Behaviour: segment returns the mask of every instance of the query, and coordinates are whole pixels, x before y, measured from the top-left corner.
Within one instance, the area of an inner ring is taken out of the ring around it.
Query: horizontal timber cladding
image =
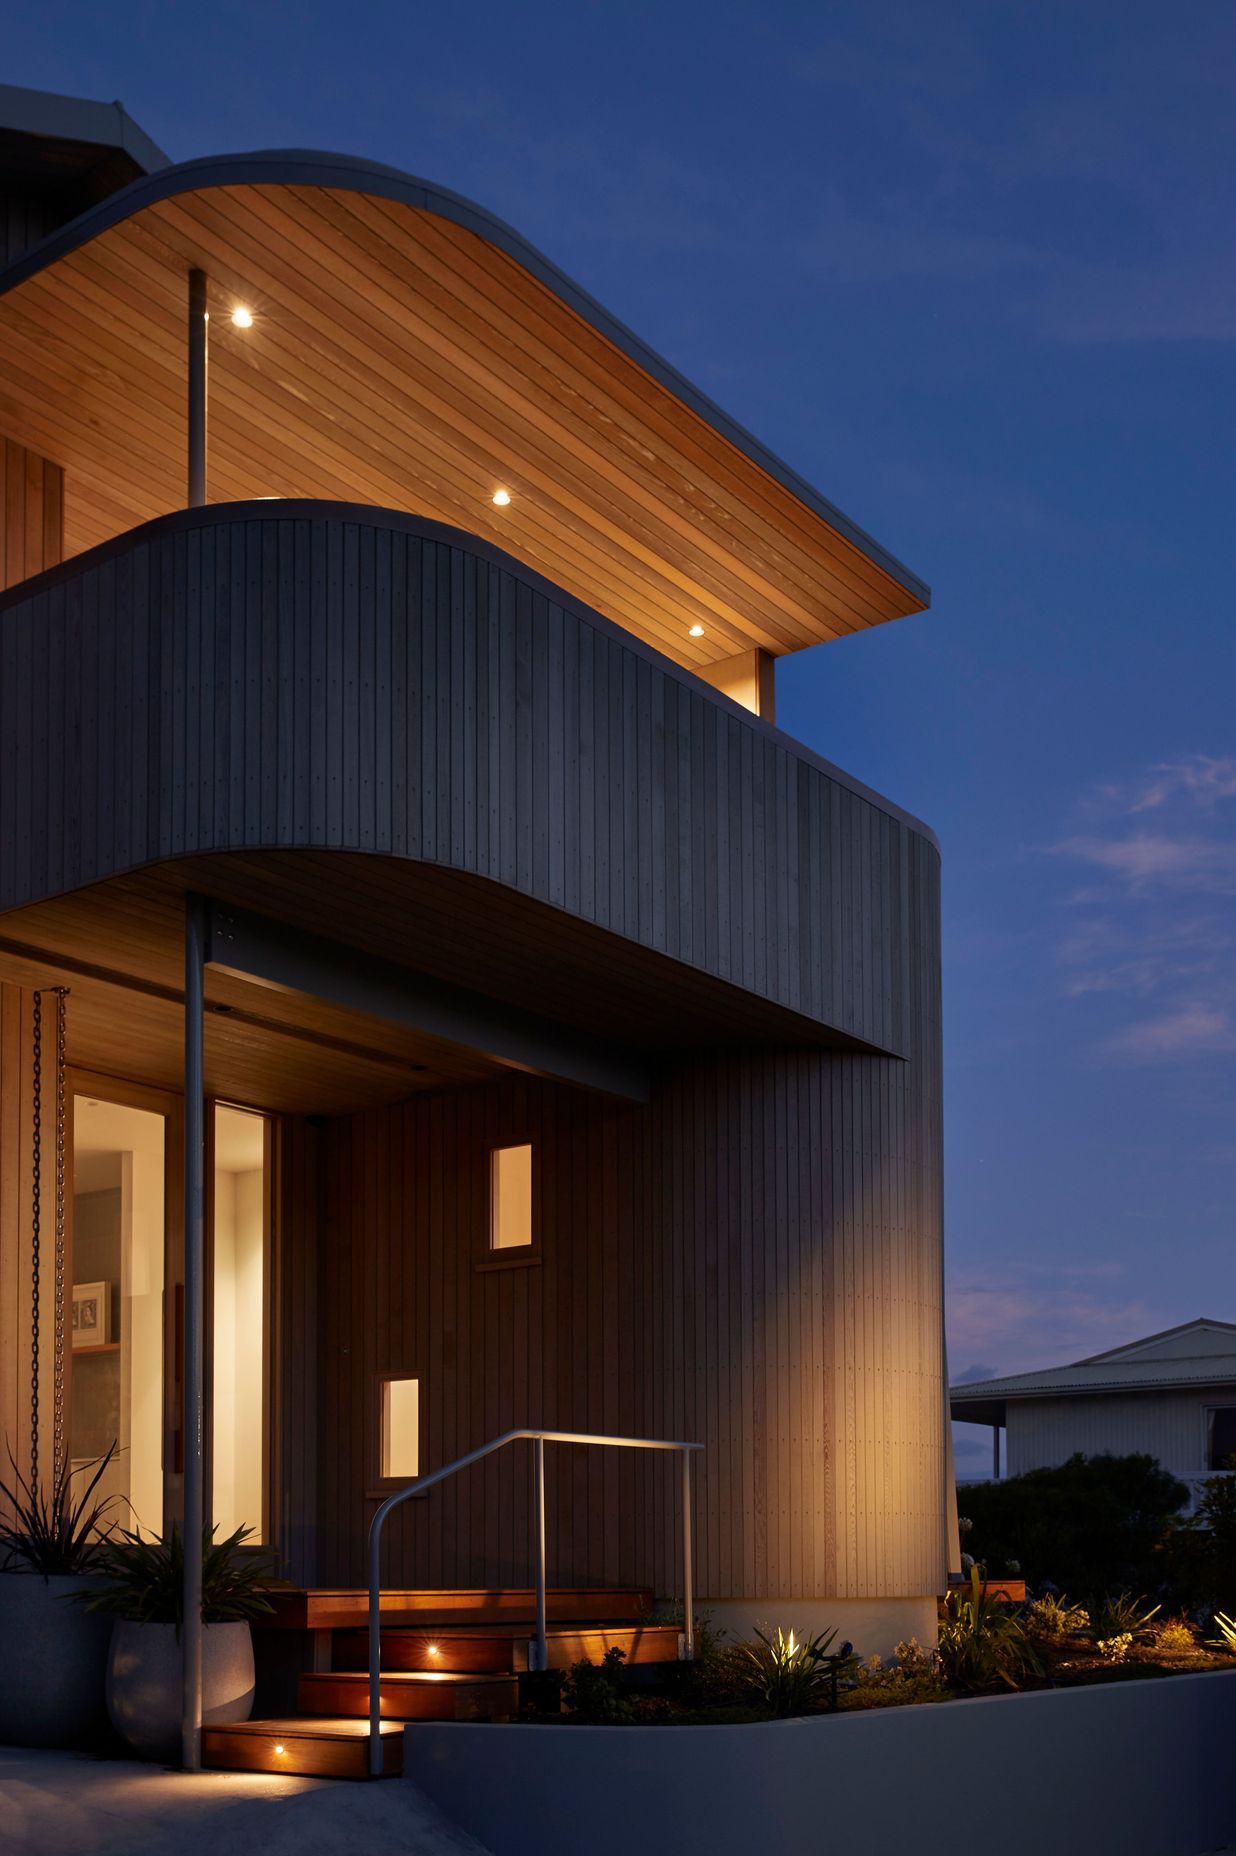
[[[416,518],[334,505],[295,504],[267,514],[261,504],[180,513],[111,543],[0,599],[0,912],[146,865],[205,852],[304,848],[366,851],[477,875],[881,1049],[906,1052],[913,1033],[914,870],[936,864],[927,830],[485,543]]]
[[[538,1079],[503,1079],[330,1123],[324,1138],[320,1430],[318,1457],[319,1584],[361,1582],[365,1532],[374,1508],[378,1378],[386,1373],[419,1379],[421,1469],[433,1470],[511,1427],[540,1426],[696,1441],[696,1590],[709,1597],[914,1596],[936,1592],[944,1575],[938,1050],[932,1038],[920,1066],[877,1057],[798,1052],[684,1062],[667,1068],[649,1106],[620,1106]],[[644,1582],[665,1596],[681,1590],[676,1463],[632,1453],[548,1446],[549,1576],[560,1583]],[[397,1586],[529,1583],[529,1446],[519,1444],[393,1514],[384,1577]],[[536,1263],[477,1268],[485,1243],[488,1148],[532,1139],[538,1152],[541,1245]]]

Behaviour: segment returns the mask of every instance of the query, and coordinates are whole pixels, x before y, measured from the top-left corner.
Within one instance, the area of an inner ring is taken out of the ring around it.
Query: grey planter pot
[[[74,1598],[99,1582],[79,1575],[45,1578],[28,1572],[0,1572],[0,1643],[11,1679],[0,1685],[0,1743],[45,1748],[71,1748],[87,1746],[106,1733],[105,1680],[112,1620],[108,1615],[86,1612]]]
[[[106,1680],[106,1708],[114,1728],[140,1757],[171,1762],[179,1759],[181,1743],[182,1667],[181,1648],[172,1624],[134,1623],[118,1618],[113,1633]],[[205,1625],[203,1633],[203,1724],[225,1724],[248,1720],[252,1710],[255,1678],[252,1639],[247,1621]]]

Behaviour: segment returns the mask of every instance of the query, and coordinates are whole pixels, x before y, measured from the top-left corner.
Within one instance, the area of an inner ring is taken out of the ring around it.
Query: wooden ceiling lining
[[[649,416],[666,393],[654,387],[641,404],[602,363],[602,337],[504,255],[500,296],[480,288],[481,270],[470,249],[482,243],[474,235],[421,212],[412,221],[386,201],[361,195],[309,197],[303,189],[291,189],[270,208],[295,217],[303,232],[311,214],[330,217],[343,237],[354,227],[380,232],[414,289],[397,307],[424,339],[457,366],[466,362],[456,331],[466,331],[474,350],[489,342],[493,360],[484,377],[485,395],[501,395],[514,409],[510,443],[517,446],[529,422],[563,442],[554,415],[576,459],[588,462],[598,485],[616,498],[630,496],[655,523],[673,523],[681,543],[696,546],[743,577],[754,598],[796,625],[801,601],[828,598],[821,589],[818,557],[800,562],[792,549],[776,549],[770,529],[751,519],[751,506],[737,497],[721,499],[700,483],[699,452],[689,451],[663,418],[658,429]],[[626,478],[606,477],[595,444],[598,430],[620,451]],[[781,582],[789,578],[797,597],[782,595]],[[372,287],[379,282],[371,259],[366,274]],[[435,240],[454,264],[434,256]],[[771,578],[758,570],[768,560]]]
[[[106,884],[5,916],[0,922],[0,979],[27,986],[69,985],[68,1058],[77,1067],[177,1090],[183,1078],[183,893],[142,875]],[[501,1067],[477,1052],[327,1004],[208,969],[205,1034],[208,1091],[212,1094],[277,1112],[343,1114],[427,1090],[465,1086],[501,1073]]]
[[[604,475],[601,460],[551,378],[538,385],[517,378],[512,367],[470,363],[449,321],[426,312],[427,291],[419,274],[411,291],[397,296],[391,273],[358,252],[344,274],[336,249],[320,240],[316,246],[297,245],[313,274],[279,266],[279,310],[260,313],[258,326],[269,338],[260,366],[269,354],[292,373],[312,354],[319,387],[315,407],[361,405],[405,435],[405,466],[415,460],[417,438],[428,429],[446,459],[455,456],[450,488],[457,496],[455,522],[466,509],[475,533],[479,505],[493,540],[510,547],[512,526],[518,526],[517,543],[534,547],[548,577],[562,574],[559,535],[564,527],[587,556],[586,571],[600,574],[605,564],[599,549],[626,548],[648,601],[641,618],[676,638],[682,627],[668,624],[663,603],[697,612],[716,640],[734,627],[731,575],[742,573],[758,623],[790,650],[808,642],[797,603],[782,599],[777,587],[675,514],[671,487],[644,484],[632,470],[623,478]],[[203,261],[215,272],[223,254],[247,247],[242,223],[209,200],[194,201],[192,213],[169,202],[160,211],[182,216],[186,251],[203,244],[205,222],[216,220]],[[491,484],[508,483],[520,504],[512,522],[493,520],[484,490],[477,498],[477,461]],[[249,276],[275,277],[270,258],[253,249],[248,256]],[[674,548],[696,553],[692,575],[675,565]],[[554,446],[569,460],[573,478],[565,482],[555,467]],[[260,342],[236,343],[238,362],[257,355]],[[735,651],[752,641],[745,632],[729,638]],[[364,278],[364,294],[355,291],[356,275]],[[384,392],[369,386],[379,376]],[[330,296],[330,308],[313,299]]]
[[[322,497],[419,512],[490,540],[683,664],[698,667],[756,644],[776,655],[920,608],[923,601],[637,362],[508,252],[438,212],[354,188],[293,182],[206,185],[154,199],[0,294],[0,421],[13,437],[65,466],[68,546],[77,551],[184,502],[185,271],[197,263],[212,281],[210,493],[214,501],[277,495]],[[253,306],[256,324],[242,339],[218,313],[237,298]],[[488,499],[501,482],[515,499],[501,517]]]

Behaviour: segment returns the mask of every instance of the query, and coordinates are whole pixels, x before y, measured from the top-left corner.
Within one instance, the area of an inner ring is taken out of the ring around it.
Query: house
[[[119,109],[0,90],[2,542],[0,659],[0,1413],[20,1461],[43,1476],[121,1441],[112,1487],[141,1529],[185,1525],[190,1620],[198,1520],[249,1528],[296,1590],[285,1608],[326,1679],[337,1626],[365,1621],[366,1533],[385,1498],[405,1492],[380,1541],[383,1624],[501,1605],[518,1624],[628,1622],[653,1599],[706,1607],[722,1622],[828,1620],[864,1649],[930,1633],[948,1561],[941,1259],[939,851],[927,826],[775,728],[777,661],[923,609],[928,589],[504,224],[439,186],[351,158],[296,150],[168,163]],[[200,1758],[195,1629],[186,1629],[186,1760]],[[520,1438],[426,1490],[422,1483],[511,1431],[593,1439]]]
[[[1006,1430],[1008,1475],[1059,1465],[1075,1454],[1148,1454],[1189,1486],[1193,1495],[1208,1476],[1225,1469],[1236,1455],[1236,1324],[1201,1318],[1063,1367],[955,1386],[949,1390],[953,1420],[992,1426],[998,1474],[1000,1429]]]

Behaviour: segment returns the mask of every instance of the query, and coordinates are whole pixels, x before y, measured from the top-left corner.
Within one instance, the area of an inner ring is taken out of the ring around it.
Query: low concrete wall
[[[835,1628],[838,1644],[848,1639],[863,1658],[875,1654],[890,1660],[898,1643],[913,1638],[926,1648],[936,1645],[938,1599],[933,1595],[914,1598],[868,1599],[700,1599],[696,1610],[718,1628],[723,1628],[739,1638],[750,1638],[755,1628],[793,1627],[800,1637]]]
[[[921,1856],[1045,1856],[1198,1856],[1236,1842],[1236,1674],[1223,1672],[747,1726],[631,1728],[425,1723],[407,1728],[404,1775],[497,1856],[633,1856],[675,1856],[698,1851],[714,1856],[830,1856],[838,1847]]]

